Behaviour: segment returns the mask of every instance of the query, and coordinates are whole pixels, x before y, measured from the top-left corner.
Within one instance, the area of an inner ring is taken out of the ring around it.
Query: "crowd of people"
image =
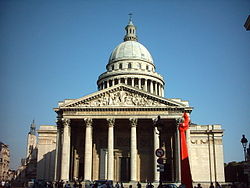
[[[114,184],[109,181],[105,182],[107,183],[100,184],[96,182],[88,184],[83,186],[82,181],[76,181],[72,182],[66,181],[61,180],[52,182],[52,181],[35,180],[31,187],[28,185],[24,187],[37,188],[83,188],[81,187],[90,188],[124,188],[124,186],[122,182],[116,182],[115,186]],[[150,182],[147,183],[145,187],[147,188],[185,188],[185,184],[182,184],[178,187],[176,185],[172,184],[164,184],[160,181],[158,185],[156,187]],[[1,181],[0,183],[0,187],[4,188],[8,188],[12,187],[11,182],[7,181]],[[235,188],[247,188],[244,183],[239,184],[233,183],[228,187]],[[222,186],[217,182],[213,183],[212,181],[209,187],[210,188],[222,188]],[[138,181],[135,188],[142,188],[142,184]],[[199,182],[196,187],[195,185],[194,188],[202,188],[201,184]],[[129,184],[128,188],[133,188],[133,186]]]

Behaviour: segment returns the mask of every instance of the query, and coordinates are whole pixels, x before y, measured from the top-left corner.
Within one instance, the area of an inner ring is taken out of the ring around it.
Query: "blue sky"
[[[128,1],[114,0],[100,1],[96,0],[52,1],[46,0],[28,1],[0,0],[0,84],[1,90],[0,105],[0,141],[9,145],[11,152],[11,167],[16,168],[19,164],[21,158],[25,156],[27,134],[31,123],[34,118],[37,126],[45,124],[55,124],[56,116],[52,108],[57,107],[57,102],[69,98],[78,98],[97,91],[96,81],[99,75],[104,72],[110,53],[123,39],[125,32],[124,28],[128,22],[128,13],[133,12],[133,21],[137,28],[137,34],[140,42],[147,47],[154,59],[157,71],[165,77],[165,98],[181,98],[189,101],[194,108],[191,117],[193,122],[199,124],[221,124],[225,131],[223,136],[225,161],[243,161],[243,152],[240,140],[243,133],[250,140],[250,114],[249,110],[250,84],[249,70],[250,66],[250,32],[245,30],[243,26],[247,17],[250,13],[250,0],[175,1],[161,0],[146,0]]]

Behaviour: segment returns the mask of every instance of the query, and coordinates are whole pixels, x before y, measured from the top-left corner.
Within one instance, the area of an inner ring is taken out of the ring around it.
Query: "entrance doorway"
[[[120,181],[123,182],[129,182],[130,180],[130,157],[120,157]]]

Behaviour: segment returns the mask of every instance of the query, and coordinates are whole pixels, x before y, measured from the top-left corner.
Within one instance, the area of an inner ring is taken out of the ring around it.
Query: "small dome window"
[[[137,65],[139,70],[140,68],[141,70],[141,63],[139,63]]]
[[[131,69],[132,68],[132,64],[130,63],[128,63],[128,69]]]
[[[119,64],[119,69],[122,69],[122,63]]]
[[[149,66],[147,64],[146,69],[149,70]]]
[[[111,69],[114,70],[114,65],[112,65]]]

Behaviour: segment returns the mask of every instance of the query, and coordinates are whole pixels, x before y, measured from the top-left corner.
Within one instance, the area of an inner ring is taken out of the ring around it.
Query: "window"
[[[138,65],[138,69],[141,69],[141,63],[138,63],[137,67]]]
[[[119,64],[119,69],[122,69],[122,64]]]
[[[146,69],[149,70],[149,66],[147,64]]]
[[[114,65],[112,65],[112,70],[114,70]]]
[[[128,69],[131,69],[132,68],[132,64],[130,63],[128,63]]]

